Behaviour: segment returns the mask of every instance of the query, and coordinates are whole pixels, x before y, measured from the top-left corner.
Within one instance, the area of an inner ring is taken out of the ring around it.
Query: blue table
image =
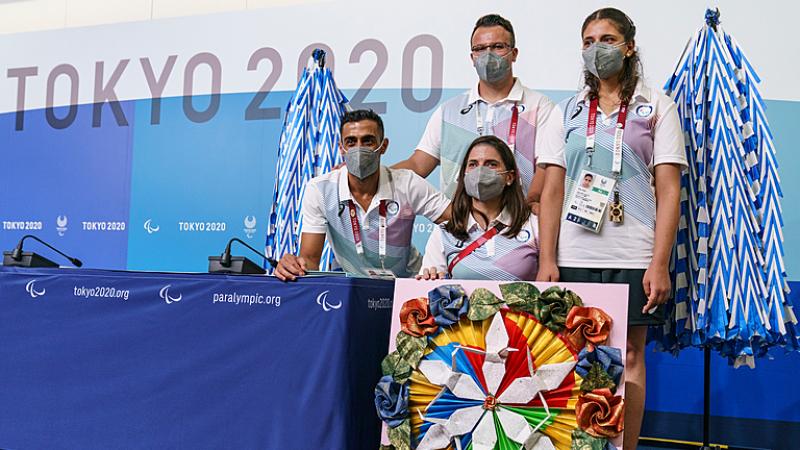
[[[393,282],[331,277],[284,283],[268,277],[121,272],[94,270],[0,268],[0,448],[17,449],[99,448],[328,449],[377,448],[380,426],[374,412],[373,391],[388,344]]]

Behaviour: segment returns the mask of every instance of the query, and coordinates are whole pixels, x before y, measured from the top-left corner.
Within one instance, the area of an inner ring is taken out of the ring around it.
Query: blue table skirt
[[[388,344],[393,282],[335,277],[305,279],[288,284],[269,277],[150,273],[57,269],[23,269],[0,267],[0,448],[17,449],[207,448],[212,449],[353,449],[378,447],[380,426],[374,412],[373,391]]]

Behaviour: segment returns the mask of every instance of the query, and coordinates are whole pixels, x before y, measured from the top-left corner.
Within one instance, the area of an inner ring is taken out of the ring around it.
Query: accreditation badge
[[[610,194],[614,188],[616,180],[588,170],[583,170],[577,180],[576,185],[569,198],[564,220],[578,225],[595,233],[599,233],[606,215]]]
[[[394,273],[390,270],[373,267],[365,267],[365,273],[371,278],[375,278],[387,280],[394,280],[396,277]]]

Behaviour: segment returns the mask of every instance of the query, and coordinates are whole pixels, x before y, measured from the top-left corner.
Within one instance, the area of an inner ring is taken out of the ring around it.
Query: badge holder
[[[592,232],[599,233],[602,227],[608,206],[611,192],[615,187],[616,180],[585,169],[581,171],[577,186],[573,190],[568,203],[564,220],[578,225]]]

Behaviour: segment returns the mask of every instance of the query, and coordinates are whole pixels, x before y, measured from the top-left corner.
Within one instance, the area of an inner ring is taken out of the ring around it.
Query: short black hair
[[[478,19],[472,32],[470,39],[470,43],[471,45],[471,40],[478,28],[483,27],[487,27],[500,26],[510,33],[511,37],[510,45],[513,49],[515,46],[515,34],[512,25],[510,21],[497,14],[490,14],[482,16]]]
[[[341,136],[345,124],[367,120],[373,121],[377,124],[379,133],[379,139],[384,139],[384,127],[383,122],[379,115],[372,110],[363,109],[347,111],[342,118],[340,126],[340,134]]]

